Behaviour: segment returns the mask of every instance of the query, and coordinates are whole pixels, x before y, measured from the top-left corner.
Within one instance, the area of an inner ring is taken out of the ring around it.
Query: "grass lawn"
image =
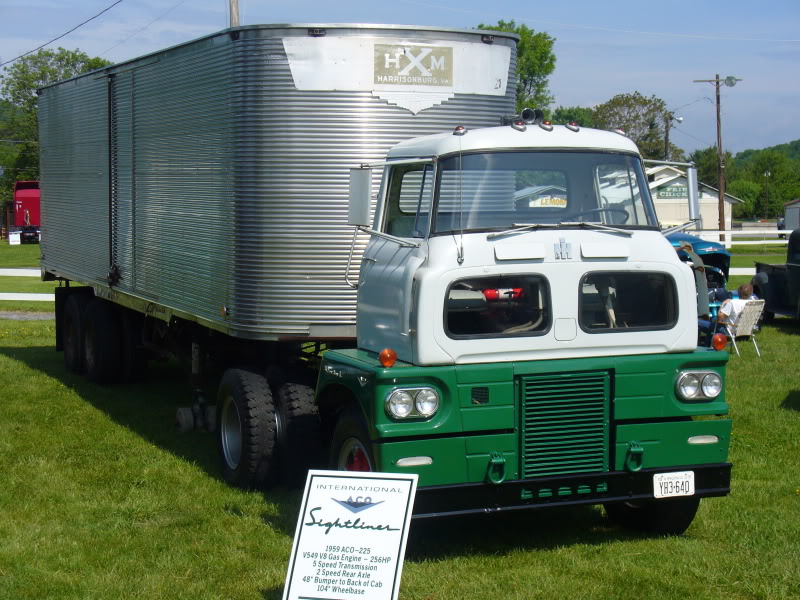
[[[0,268],[25,267],[38,268],[40,259],[40,248],[39,244],[22,244],[13,246],[8,244],[7,241],[0,241]]]
[[[0,292],[35,293],[52,294],[55,287],[58,287],[58,282],[43,282],[37,277],[0,276]],[[0,312],[5,311],[46,312],[54,312],[55,308],[55,302],[51,301],[30,301],[4,300],[0,299]]]
[[[220,479],[212,436],[206,433],[176,434],[171,427],[175,408],[189,401],[189,387],[177,363],[156,363],[146,384],[100,387],[64,371],[61,355],[53,350],[54,322],[0,321],[0,527],[0,598],[107,599],[131,598],[242,599],[280,599],[297,514],[298,492],[281,489],[263,493],[228,488]],[[800,392],[795,374],[800,342],[800,325],[780,318],[760,335],[761,360],[746,343],[741,357],[730,357],[728,390],[735,433],[732,440],[733,490],[729,497],[704,500],[694,524],[682,538],[648,538],[610,526],[596,507],[413,523],[400,598],[427,600],[466,598],[525,599],[771,599],[800,597]]]

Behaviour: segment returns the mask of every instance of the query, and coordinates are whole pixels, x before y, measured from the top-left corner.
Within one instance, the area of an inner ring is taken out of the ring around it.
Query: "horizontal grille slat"
[[[559,374],[522,377],[520,386],[522,405],[521,425],[523,430],[522,459],[523,476],[527,478],[582,473],[604,472],[608,470],[608,431],[610,392],[610,374],[606,372]]]

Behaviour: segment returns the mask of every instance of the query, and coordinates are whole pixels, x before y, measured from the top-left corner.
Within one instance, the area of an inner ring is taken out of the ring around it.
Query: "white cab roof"
[[[575,150],[584,149],[634,153],[639,154],[637,147],[628,137],[612,132],[581,127],[576,133],[565,126],[555,125],[552,131],[547,131],[536,125],[527,125],[526,131],[519,131],[509,126],[503,126],[470,130],[460,137],[450,132],[415,138],[398,144],[391,149],[388,155],[389,159],[438,156],[459,152],[468,152],[484,150],[513,149],[525,150],[530,149],[562,149]]]

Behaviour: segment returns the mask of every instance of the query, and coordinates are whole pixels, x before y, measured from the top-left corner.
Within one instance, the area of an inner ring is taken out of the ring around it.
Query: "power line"
[[[698,138],[684,131],[677,127],[673,127],[675,130],[695,140],[704,144],[708,147],[711,147],[715,145],[704,140]]]
[[[5,62],[0,63],[0,67],[11,63],[23,57],[33,53],[58,40],[73,32],[82,26],[98,17],[123,1],[124,0],[118,0],[100,12],[66,32],[34,49]]]
[[[635,30],[596,26],[583,25],[536,19],[517,18],[514,20],[530,23],[538,23],[547,25],[590,30],[596,30],[620,33],[638,34],[671,37],[727,41],[760,42],[790,42],[795,43],[800,41],[800,39],[777,39],[711,36],[695,34],[688,34],[665,32]],[[501,19],[505,17],[496,14],[492,15],[478,11],[455,8],[449,6],[409,0],[399,0],[403,3],[426,7],[442,9],[465,14],[472,14]]]
[[[101,56],[106,54],[117,47],[124,43],[133,37],[137,35],[149,27],[154,23],[162,18],[177,8],[181,5],[186,2],[186,0],[182,0],[166,11],[154,19],[144,26],[127,37],[108,49],[101,53]]]

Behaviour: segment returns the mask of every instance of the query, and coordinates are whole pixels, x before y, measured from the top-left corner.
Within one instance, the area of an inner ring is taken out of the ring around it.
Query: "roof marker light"
[[[460,136],[462,136],[466,134],[468,130],[465,126],[461,125],[460,125],[454,128],[453,135]]]
[[[572,121],[566,124],[566,128],[574,132],[578,132],[580,128],[577,122]]]
[[[516,130],[518,131],[522,131],[522,132],[526,131],[526,125],[524,121],[520,119],[514,119],[511,123],[511,127]]]
[[[539,122],[539,127],[544,130],[547,131],[551,131],[553,130],[553,126],[551,122],[549,121],[544,121],[540,123]]]
[[[627,137],[627,135],[625,131],[622,129],[618,128],[611,130],[611,131],[620,135]]]

